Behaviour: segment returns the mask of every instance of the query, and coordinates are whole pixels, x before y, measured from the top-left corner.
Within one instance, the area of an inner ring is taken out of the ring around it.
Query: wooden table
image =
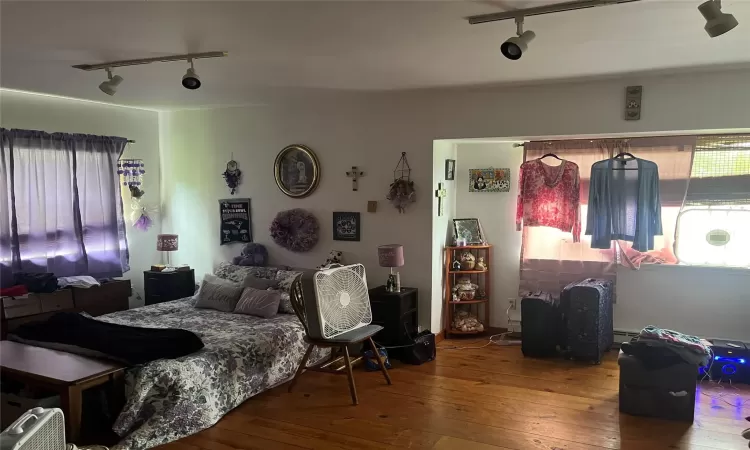
[[[113,402],[119,409],[123,404],[123,377],[125,367],[116,363],[98,360],[69,353],[7,341],[0,341],[0,365],[1,373],[22,383],[53,391],[60,395],[62,407],[65,416],[68,442],[76,443],[80,437],[82,406],[82,391],[112,381]]]

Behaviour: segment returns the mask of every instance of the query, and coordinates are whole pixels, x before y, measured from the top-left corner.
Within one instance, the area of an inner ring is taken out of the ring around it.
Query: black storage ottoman
[[[649,369],[637,358],[620,351],[618,359],[620,370],[619,393],[619,410],[623,413],[689,422],[693,422],[694,416],[698,366],[694,364],[682,363],[659,369]]]

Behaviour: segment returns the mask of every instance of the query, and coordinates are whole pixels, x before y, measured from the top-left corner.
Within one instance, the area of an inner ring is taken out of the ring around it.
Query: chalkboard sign
[[[234,199],[219,199],[220,209],[220,241],[221,245],[233,243],[237,242],[242,243],[247,243],[252,242],[250,199]]]

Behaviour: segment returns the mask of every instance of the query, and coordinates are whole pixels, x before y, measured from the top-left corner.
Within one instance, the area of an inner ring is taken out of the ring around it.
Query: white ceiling
[[[711,40],[702,29],[705,23],[696,8],[702,0],[647,0],[628,4],[526,18],[526,28],[534,30],[538,36],[520,61],[508,61],[499,54],[499,45],[516,30],[512,20],[470,26],[464,16],[536,5],[540,1],[372,1],[176,2],[74,2],[0,1],[0,83],[1,87],[132,105],[169,108],[246,104],[277,95],[345,90],[368,91],[533,82],[659,70],[678,70],[750,63],[750,0],[723,0],[723,10],[735,14],[741,25],[726,35]],[[228,50],[229,58],[196,61],[196,68],[204,83],[198,91],[187,91],[179,84],[187,64],[163,63],[117,69],[125,80],[114,98],[104,95],[96,87],[106,76],[103,71],[86,72],[70,68],[76,64],[214,50]]]

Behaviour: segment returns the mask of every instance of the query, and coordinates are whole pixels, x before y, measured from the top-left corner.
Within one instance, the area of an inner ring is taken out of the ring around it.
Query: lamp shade
[[[378,251],[379,265],[382,267],[400,267],[404,265],[404,259],[403,246],[399,244],[389,244],[387,245],[382,245],[378,247]]]
[[[178,235],[174,234],[159,234],[157,237],[157,251],[165,251],[169,252],[178,250]]]

